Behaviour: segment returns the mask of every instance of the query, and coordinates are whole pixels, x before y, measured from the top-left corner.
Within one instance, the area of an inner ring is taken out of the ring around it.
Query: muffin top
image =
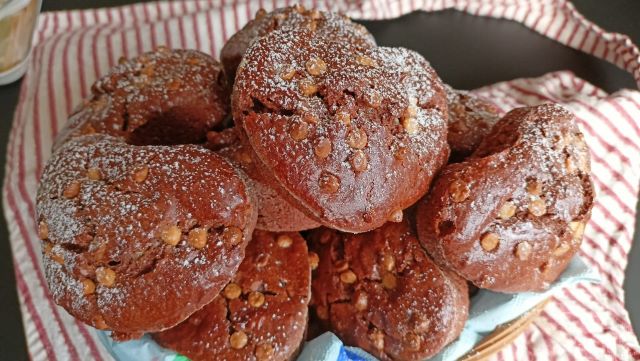
[[[163,330],[180,322],[212,300],[235,273],[244,255],[244,249],[254,229],[257,214],[253,195],[240,174],[223,158],[204,148],[194,145],[156,146],[137,146],[126,144],[124,140],[104,135],[86,135],[71,139],[58,149],[45,167],[37,197],[37,216],[43,247],[45,271],[53,299],[75,317],[97,328],[117,331],[121,339],[144,332]]]
[[[583,231],[593,205],[594,191],[590,176],[589,151],[571,113],[558,105],[546,104],[539,106],[515,109],[499,121],[473,154],[464,162],[449,165],[442,170],[429,195],[419,202],[417,221],[420,241],[441,266],[450,268],[479,287],[504,292],[536,291],[545,289],[564,269],[581,244]]]
[[[181,324],[169,330],[152,335],[162,346],[171,348],[195,361],[200,360],[289,360],[295,357],[303,340],[306,329],[310,291],[310,261],[305,240],[297,233],[275,233],[256,231],[247,249],[246,256],[234,278],[216,299]]]
[[[406,219],[399,223],[387,223],[382,227],[370,232],[355,235],[324,229],[314,231],[310,238],[319,256],[319,266],[314,272],[312,281],[313,301],[318,319],[347,344],[360,347],[382,360],[424,360],[435,354],[459,335],[468,316],[469,298],[466,282],[454,273],[439,268],[420,246],[414,229]]]
[[[375,46],[375,39],[362,25],[354,23],[347,17],[342,14],[322,11],[315,9],[306,9],[301,5],[289,6],[291,7],[280,8],[268,13],[262,9],[258,10],[254,19],[248,22],[241,30],[236,33],[226,42],[221,51],[220,58],[229,82],[233,83],[237,69],[247,49],[253,41],[281,27],[305,27],[318,33],[319,36],[335,38],[342,38],[351,43],[359,43],[362,47]]]
[[[232,106],[236,126],[245,133],[251,146],[267,170],[305,211],[326,226],[350,232],[362,232],[376,228],[412,204],[425,194],[433,176],[446,161],[449,152],[446,140],[447,127],[446,100],[442,83],[426,60],[416,53],[403,48],[363,47],[356,43],[321,36],[307,28],[289,26],[274,31],[252,43],[238,71],[233,93]]]

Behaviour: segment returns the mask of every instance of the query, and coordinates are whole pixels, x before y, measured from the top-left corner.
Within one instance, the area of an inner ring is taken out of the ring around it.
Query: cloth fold
[[[39,19],[34,40],[34,47],[23,82],[7,150],[6,173],[3,186],[3,204],[9,230],[19,298],[30,356],[34,360],[106,360],[113,359],[94,330],[74,319],[51,300],[41,263],[39,242],[34,218],[37,181],[50,152],[53,137],[63,127],[68,115],[90,92],[91,84],[117,62],[120,56],[130,57],[161,45],[177,48],[194,48],[217,56],[225,40],[246,23],[261,6],[269,9],[290,5],[284,0],[265,1],[257,0],[189,1],[146,3],[115,8],[45,13]],[[499,360],[546,359],[640,360],[640,348],[624,306],[624,271],[633,236],[640,171],[640,92],[629,90],[608,94],[568,72],[556,72],[537,78],[513,80],[484,87],[474,92],[489,98],[505,111],[520,106],[533,105],[551,101],[561,103],[576,114],[579,124],[592,151],[592,169],[598,196],[580,254],[585,263],[600,275],[601,284],[577,284],[561,289],[527,330],[495,356]],[[455,9],[476,15],[514,20],[558,42],[607,60],[630,72],[640,82],[640,53],[627,36],[606,32],[584,18],[566,0],[397,0],[327,1],[300,1],[306,6],[345,12],[352,17],[362,19],[393,18],[416,10],[429,11]]]

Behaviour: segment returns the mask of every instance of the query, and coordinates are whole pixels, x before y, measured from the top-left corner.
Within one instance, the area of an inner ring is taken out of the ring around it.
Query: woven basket
[[[460,361],[482,361],[488,359],[510,343],[525,330],[542,311],[549,302],[550,298],[536,305],[536,306],[518,318],[508,323],[499,326],[490,334],[484,339],[472,350],[460,359]]]

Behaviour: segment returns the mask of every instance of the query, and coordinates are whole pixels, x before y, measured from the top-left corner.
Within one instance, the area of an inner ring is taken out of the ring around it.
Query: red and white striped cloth
[[[120,56],[133,56],[163,44],[178,48],[195,48],[217,56],[225,40],[248,21],[260,7],[268,9],[288,5],[288,1],[236,0],[214,0],[143,4],[107,9],[45,13],[40,17],[35,37],[35,45],[24,80],[9,142],[3,196],[5,214],[9,227],[16,278],[29,352],[33,360],[106,360],[111,358],[101,345],[92,329],[75,320],[51,301],[42,270],[39,244],[36,233],[34,200],[39,176],[48,157],[54,136],[64,126],[68,113],[88,95],[93,81],[115,64]],[[539,78],[514,80],[478,89],[477,93],[491,97],[505,111],[515,107],[552,101],[564,104],[576,114],[592,152],[593,172],[598,196],[581,251],[582,258],[602,275],[602,285],[584,284],[562,291],[522,335],[495,356],[496,360],[640,360],[640,349],[624,306],[623,279],[633,234],[640,176],[640,103],[640,92],[623,90],[610,95],[567,72],[556,72]],[[417,9],[433,11],[451,8],[477,15],[512,19],[564,44],[605,59],[631,72],[640,83],[640,53],[627,36],[604,31],[581,16],[570,3],[560,0],[514,0],[336,1],[306,1],[306,6],[342,11],[355,18],[366,19],[392,18]]]

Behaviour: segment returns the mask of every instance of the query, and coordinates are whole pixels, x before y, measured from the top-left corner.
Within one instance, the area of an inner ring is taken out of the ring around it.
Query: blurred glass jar
[[[30,53],[33,35],[41,5],[42,0],[0,0],[0,85],[8,84],[20,78],[26,70],[27,66],[27,61]]]

